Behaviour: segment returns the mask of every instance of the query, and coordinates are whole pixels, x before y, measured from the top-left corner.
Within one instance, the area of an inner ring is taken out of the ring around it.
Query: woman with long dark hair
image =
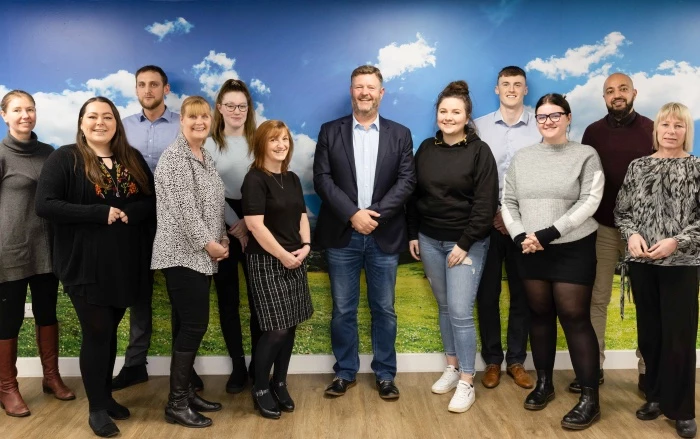
[[[54,150],[51,146],[39,141],[33,130],[37,122],[35,101],[31,95],[21,90],[13,90],[5,95],[0,104],[0,113],[8,128],[7,134],[0,145],[0,390],[0,404],[8,415],[17,417],[28,416],[30,412],[19,391],[16,376],[17,345],[19,333],[23,322],[27,288],[31,290],[37,344],[44,374],[42,385],[44,392],[54,394],[56,398],[63,400],[76,399],[74,394],[63,382],[58,371],[58,322],[56,312],[58,280],[52,272],[50,228],[47,221],[37,216],[34,207],[37,182],[44,162]]]
[[[240,314],[239,313],[240,297],[238,264],[241,263],[245,279],[250,313],[251,357],[250,377],[254,377],[254,367],[255,347],[261,332],[254,308],[244,251],[248,241],[248,230],[243,217],[241,187],[245,176],[252,161],[253,136],[256,128],[254,107],[250,92],[243,81],[229,78],[221,87],[217,96],[210,138],[205,143],[204,148],[211,154],[214,164],[225,186],[225,220],[230,242],[230,257],[219,262],[219,270],[213,277],[217,292],[220,324],[225,343],[232,361],[232,371],[226,385],[226,392],[231,393],[239,393],[244,389],[248,376],[244,355]]]
[[[111,377],[116,357],[118,325],[128,307],[150,288],[149,265],[152,237],[148,227],[155,215],[155,201],[152,175],[142,155],[128,144],[118,110],[108,98],[96,97],[86,101],[80,109],[76,143],[58,148],[46,161],[39,180],[36,199],[36,213],[54,225],[53,268],[74,306],[81,326],[82,340],[80,355],[80,369],[89,402],[89,424],[97,436],[111,437],[120,431],[111,419],[127,419],[130,415],[129,410],[115,401],[111,393]]]
[[[580,402],[563,417],[561,424],[566,429],[585,429],[600,417],[598,389],[599,367],[598,343],[590,319],[590,305],[596,268],[595,242],[598,223],[592,218],[602,198],[604,179],[600,159],[592,147],[568,140],[568,131],[572,118],[570,106],[563,95],[552,93],[542,97],[537,101],[535,118],[543,138],[542,142],[519,150],[513,159],[504,180],[502,215],[505,225],[516,244],[523,249],[518,260],[520,275],[523,280],[531,313],[530,339],[533,359],[537,372],[537,383],[534,390],[527,396],[524,405],[527,410],[542,410],[554,396],[553,372],[556,349],[557,317],[564,331],[572,363],[581,387]]]

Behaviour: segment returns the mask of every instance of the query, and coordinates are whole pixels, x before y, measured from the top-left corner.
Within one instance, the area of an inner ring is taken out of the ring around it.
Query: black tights
[[[257,344],[255,360],[255,390],[263,390],[269,388],[269,374],[274,364],[273,383],[285,382],[294,344],[295,336],[296,326],[287,329],[267,331],[263,332]]]
[[[18,337],[24,317],[27,286],[31,289],[33,311],[36,326],[49,326],[57,324],[56,307],[57,301],[58,279],[51,273],[32,276],[18,280],[0,283],[0,340],[13,339]]]
[[[84,297],[71,294],[68,295],[72,301],[81,326],[82,340],[79,360],[81,373],[89,404],[90,411],[96,411],[107,409],[112,398],[111,387],[112,374],[116,358],[117,344],[117,328],[126,311],[124,308],[89,304]]]
[[[590,320],[591,286],[576,284],[538,280],[523,280],[531,313],[530,339],[533,359],[536,370],[553,371],[556,349],[557,330],[556,321],[558,317],[565,334],[571,359],[576,376],[582,387],[598,388],[599,362],[599,350],[595,333]]]

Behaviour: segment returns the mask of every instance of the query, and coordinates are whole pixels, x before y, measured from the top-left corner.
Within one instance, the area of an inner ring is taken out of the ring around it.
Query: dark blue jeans
[[[367,298],[371,315],[371,325],[372,347],[374,356],[371,366],[378,380],[393,380],[396,373],[396,356],[395,345],[397,326],[397,317],[394,309],[396,277],[399,255],[383,253],[371,235],[364,236],[354,231],[350,242],[346,247],[338,249],[327,249],[326,253],[333,301],[333,309],[331,323],[331,342],[336,361],[334,368],[337,377],[353,381],[360,366],[357,313],[360,295],[360,270],[365,269],[367,288]]]

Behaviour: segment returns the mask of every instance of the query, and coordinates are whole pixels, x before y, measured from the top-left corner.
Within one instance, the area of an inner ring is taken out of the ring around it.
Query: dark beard
[[[617,120],[621,120],[630,114],[633,108],[633,100],[628,102],[626,106],[622,109],[616,110],[611,107],[606,105],[609,113],[613,118]]]

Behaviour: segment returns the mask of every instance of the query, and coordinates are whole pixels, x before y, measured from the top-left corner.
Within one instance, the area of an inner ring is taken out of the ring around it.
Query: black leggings
[[[117,349],[117,328],[127,309],[89,304],[84,297],[69,293],[71,288],[67,287],[67,291],[75,309],[81,326],[82,340],[79,360],[80,364],[81,374],[89,403],[89,411],[97,411],[107,409],[112,398],[111,389],[112,374],[115,362]]]
[[[177,352],[196,352],[207,330],[209,319],[209,289],[211,277],[188,268],[182,267],[163,268],[166,281],[166,286],[171,303],[172,309],[173,335],[173,350]]]
[[[531,312],[530,339],[534,364],[536,369],[551,372],[555,362],[558,317],[565,334],[571,359],[576,376],[582,387],[598,388],[599,368],[599,348],[593,327],[590,320],[590,306],[593,286],[540,280],[523,280]]]
[[[293,327],[280,330],[264,331],[261,336],[257,345],[255,360],[255,390],[263,390],[269,388],[269,374],[274,364],[273,383],[286,382],[287,374],[295,339],[296,326]]]
[[[56,311],[58,279],[51,273],[30,276],[23,279],[1,283],[0,288],[0,340],[14,339],[18,337],[24,317],[27,287],[31,288],[33,314],[36,326],[50,326],[57,323]]]

